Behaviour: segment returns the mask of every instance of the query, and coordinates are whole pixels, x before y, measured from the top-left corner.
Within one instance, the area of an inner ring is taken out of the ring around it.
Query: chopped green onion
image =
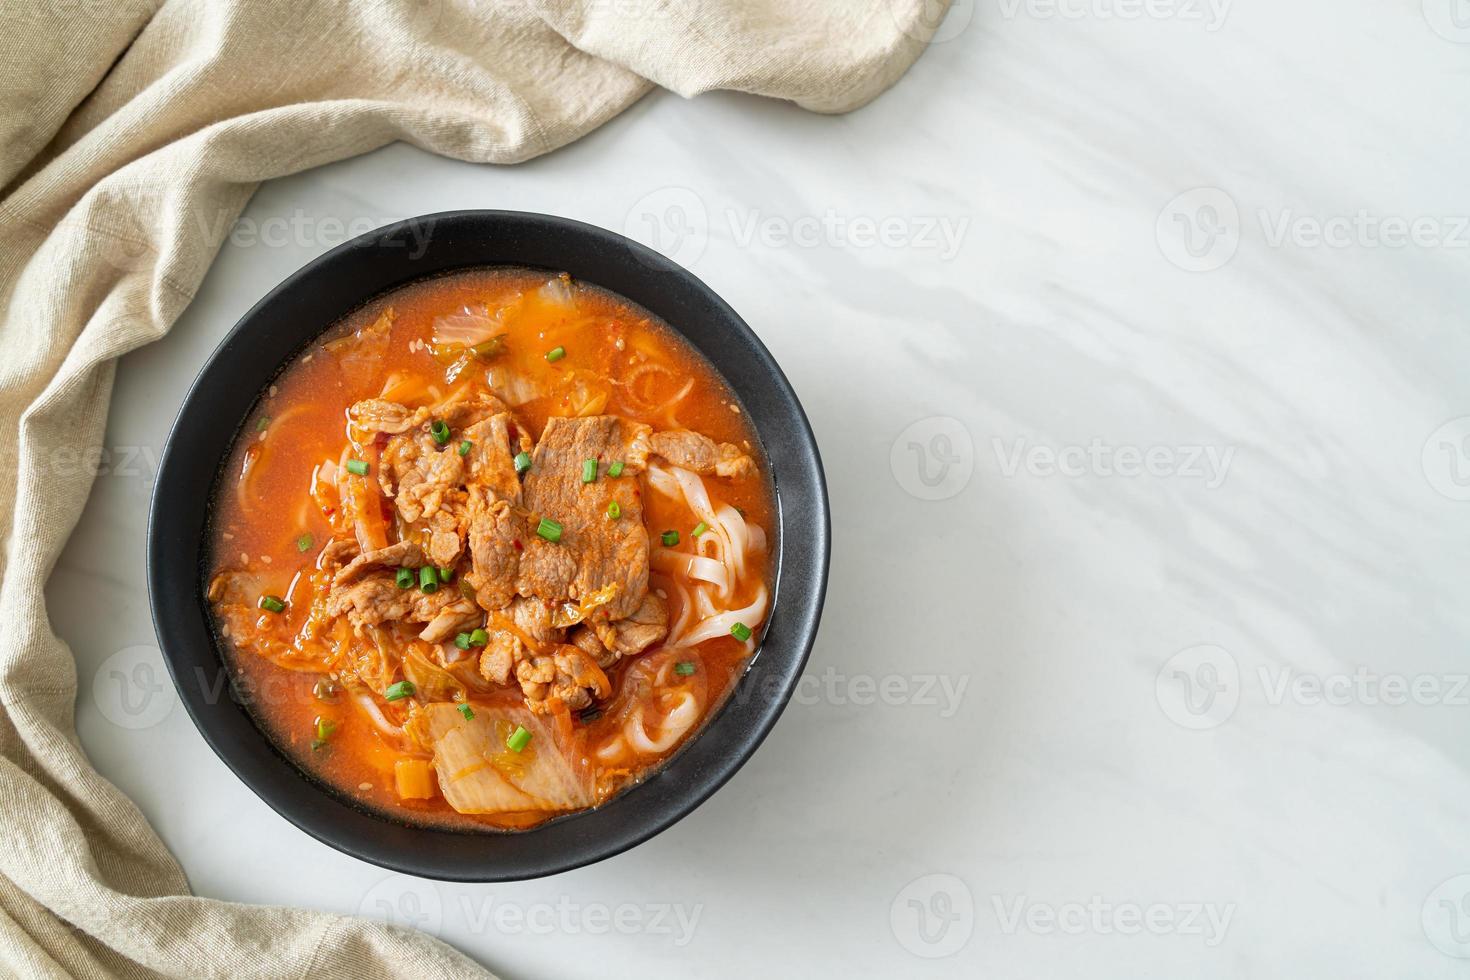
[[[442,446],[448,443],[450,435],[450,430],[448,424],[441,419],[435,419],[430,426],[430,433],[436,443]]]
[[[313,739],[311,745],[312,751],[319,751],[327,747],[329,743],[323,739]]]
[[[469,642],[471,646],[478,647],[482,647],[488,644],[489,637],[487,631],[482,628],[477,628],[469,634]]]
[[[459,713],[468,721],[474,719],[475,713],[469,704],[459,704],[458,709]]]
[[[741,642],[745,642],[749,640],[752,634],[751,628],[741,622],[737,622],[731,627],[730,632],[732,636]]]
[[[258,604],[260,608],[273,613],[280,613],[284,611],[285,607],[284,603],[279,597],[272,595],[262,595],[259,599]]]
[[[336,723],[324,717],[318,717],[316,721],[316,736],[319,741],[325,742],[336,731]]]
[[[680,538],[679,533],[674,530],[666,530],[661,536],[661,541],[667,547],[672,547],[678,545]]]
[[[454,642],[457,647],[462,650],[468,650],[470,647],[470,634],[466,632],[460,632],[455,638]]]
[[[397,570],[395,577],[396,585],[400,588],[410,588],[414,582],[414,574],[412,569],[402,567]]]
[[[675,668],[675,673],[682,676],[689,676],[694,674],[696,670],[695,666],[692,662],[684,661],[676,663]]]
[[[441,582],[446,583],[450,582],[454,575],[455,570],[451,567],[442,567],[437,570],[438,576]]]
[[[543,517],[540,521],[537,528],[537,534],[546,540],[554,543],[560,540],[563,530],[563,526],[559,523],[549,518]]]
[[[595,459],[585,459],[582,464],[581,480],[583,484],[591,483],[595,481],[597,474],[597,463]]]
[[[620,518],[621,514],[621,507],[617,500],[609,502],[607,509],[607,515],[609,519],[616,520]]]
[[[532,460],[531,455],[527,452],[522,451],[514,457],[514,467],[517,474],[522,474],[529,470],[532,464]]]
[[[559,345],[546,353],[545,358],[548,362],[553,363],[560,360],[566,356],[566,351],[564,347]]]
[[[262,416],[257,422],[255,428],[257,432],[264,432],[268,427],[271,421],[270,416]]]
[[[369,471],[369,464],[362,460],[353,458],[346,461],[346,467],[348,471],[356,475],[363,476],[367,475]]]
[[[458,447],[458,454],[462,457],[467,456],[472,449],[473,443],[468,440],[463,440]]]
[[[518,753],[524,750],[531,740],[532,736],[530,732],[523,726],[517,726],[515,732],[511,734],[507,740],[506,745],[510,750]]]
[[[418,579],[421,591],[427,594],[431,594],[437,591],[439,586],[438,573],[437,569],[431,566],[424,566],[419,571]]]
[[[298,552],[303,553],[310,549],[314,543],[314,536],[308,532],[299,536],[296,543]]]
[[[624,470],[625,465],[622,460],[612,461],[608,468],[608,475],[615,478],[620,477]]]
[[[702,521],[696,525],[692,531],[692,537],[697,538],[708,530],[708,525]]]
[[[411,696],[416,693],[415,685],[410,681],[404,680],[395,683],[388,688],[384,695],[385,699],[391,702],[401,700]]]

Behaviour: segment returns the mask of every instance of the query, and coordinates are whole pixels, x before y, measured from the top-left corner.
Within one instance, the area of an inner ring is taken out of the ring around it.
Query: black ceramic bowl
[[[791,387],[773,358],[741,318],[699,279],[661,255],[607,230],[558,217],[505,211],[461,211],[409,219],[362,236],[316,259],[282,283],[246,314],[210,358],[192,387],[168,439],[152,501],[148,545],[148,576],[154,623],[163,652],[183,702],[206,740],[225,763],[272,808],[312,836],[355,857],[405,873],[456,881],[516,880],[564,871],[623,852],[667,828],[713,794],[755,752],[790,698],[817,631],[827,575],[830,526],[823,472],[811,427]],[[661,770],[599,808],[563,817],[532,830],[512,833],[469,833],[407,826],[367,811],[302,773],[260,730],[228,679],[202,590],[211,501],[223,462],[246,416],[275,375],[326,328],[373,297],[411,281],[461,268],[487,265],[533,266],[562,271],[620,294],[665,319],[719,369],[742,399],[762,444],[778,497],[774,602],[761,647],[724,707]]]

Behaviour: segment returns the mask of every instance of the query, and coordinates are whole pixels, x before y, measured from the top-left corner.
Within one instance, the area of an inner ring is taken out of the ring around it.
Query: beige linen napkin
[[[349,917],[194,898],[180,868],[134,806],[88,764],[74,733],[75,665],[48,623],[42,588],[83,507],[92,480],[83,466],[48,467],[59,451],[95,451],[102,440],[116,357],[163,335],[190,300],[229,228],[259,182],[402,141],[471,162],[516,163],[565,145],[614,116],[657,83],[687,96],[721,87],[788,99],[819,112],[859,107],[895,80],[917,56],[944,9],[944,0],[500,0],[17,0],[0,5],[0,557],[0,816],[0,972],[24,976],[464,977],[485,974],[469,960],[422,934]]]

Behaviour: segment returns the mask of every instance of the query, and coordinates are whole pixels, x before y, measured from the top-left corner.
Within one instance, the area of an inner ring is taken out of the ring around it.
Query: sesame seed
[[[367,791],[373,789],[373,784],[367,782],[363,782],[358,785],[359,790]]]
[[[270,564],[272,560],[270,556],[266,555],[261,555],[260,558],[261,561],[266,564]]]

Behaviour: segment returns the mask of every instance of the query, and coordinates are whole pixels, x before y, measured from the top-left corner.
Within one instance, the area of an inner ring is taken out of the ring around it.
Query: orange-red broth
[[[391,375],[400,375],[399,395],[424,383],[446,396],[461,386],[487,390],[491,372],[510,372],[538,383],[547,393],[513,409],[518,422],[537,435],[550,415],[573,415],[589,396],[605,389],[609,399],[601,411],[645,421],[657,428],[686,427],[747,449],[760,465],[761,477],[742,480],[705,479],[712,501],[739,507],[750,521],[772,533],[773,506],[768,472],[740,404],[719,373],[669,328],[638,306],[599,289],[574,282],[571,309],[541,301],[534,292],[548,280],[547,273],[489,269],[463,272],[402,287],[344,318],[286,368],[242,427],[215,500],[210,576],[246,568],[263,593],[285,597],[285,613],[255,615],[251,636],[232,635],[222,643],[241,691],[259,722],[286,754],[311,774],[373,810],[408,821],[474,828],[532,826],[556,813],[463,815],[442,799],[399,800],[392,769],[401,752],[379,735],[345,693],[329,704],[317,699],[312,690],[327,673],[331,650],[300,640],[310,606],[316,556],[331,536],[350,537],[341,514],[329,515],[311,492],[315,470],[325,460],[337,460],[346,442],[346,408],[362,398],[379,396]],[[639,661],[660,655],[657,648],[608,670],[614,693],[600,716],[587,721],[572,715],[569,736],[572,759],[595,775],[600,801],[644,777],[679,747],[630,769],[602,770],[594,751],[618,737],[622,717],[635,699],[648,697],[647,670],[632,670]],[[487,364],[474,363],[448,385],[445,366],[428,347],[435,317],[482,306],[492,310],[512,304],[505,350]],[[695,660],[707,689],[706,718],[723,702],[746,665],[746,647],[732,638],[716,638],[678,656]],[[690,530],[699,520],[683,504],[649,491],[641,478],[638,487],[653,545],[664,528],[681,531],[680,550],[689,548]],[[389,307],[395,313],[386,355],[379,359],[343,358],[322,346],[374,323]],[[671,623],[679,617],[678,598],[657,568],[649,586],[669,596]],[[694,386],[672,409],[652,415],[646,407],[674,396],[692,376]],[[519,702],[515,686],[473,698],[479,703]],[[315,747],[318,717],[336,725],[325,748]],[[749,574],[731,608],[747,604],[759,582]],[[668,372],[640,370],[633,390],[622,384],[636,365],[658,363]],[[567,355],[553,364],[544,355],[560,345]],[[433,392],[423,389],[409,404],[433,402]],[[760,570],[769,590],[770,569]],[[303,535],[313,543],[302,552]]]

